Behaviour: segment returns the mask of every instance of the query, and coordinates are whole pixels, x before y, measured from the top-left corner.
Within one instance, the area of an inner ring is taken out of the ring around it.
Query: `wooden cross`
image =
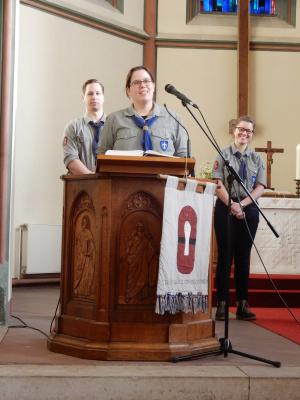
[[[274,190],[275,189],[271,187],[271,166],[273,163],[273,154],[276,153],[284,153],[284,149],[274,148],[272,148],[272,143],[271,141],[267,141],[267,147],[265,148],[255,148],[255,151],[259,152],[263,152],[267,154],[267,188],[270,189]]]

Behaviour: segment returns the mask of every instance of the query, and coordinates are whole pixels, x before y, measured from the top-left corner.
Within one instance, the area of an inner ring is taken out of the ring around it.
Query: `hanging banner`
[[[178,190],[178,177],[168,176],[165,191],[164,204],[163,225],[160,254],[157,292],[156,313],[161,314],[168,312],[172,314],[179,312],[190,312],[207,311],[208,295],[208,277],[213,206],[216,184],[207,182],[204,193],[196,193],[198,182],[195,180],[188,179],[184,190]]]

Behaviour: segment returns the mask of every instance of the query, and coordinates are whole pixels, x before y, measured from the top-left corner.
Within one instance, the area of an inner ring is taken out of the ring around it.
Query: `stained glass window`
[[[219,13],[217,12],[226,13],[236,13],[238,5],[238,0],[204,0],[199,2],[200,4],[200,12],[207,13]],[[250,15],[275,15],[275,0],[250,0]]]
[[[250,14],[254,16],[269,16],[276,17],[286,22],[290,25],[296,26],[296,0],[249,0]],[[213,15],[232,15],[237,13],[239,1],[245,1],[243,0],[187,0],[187,22],[191,20],[196,16],[200,14]]]

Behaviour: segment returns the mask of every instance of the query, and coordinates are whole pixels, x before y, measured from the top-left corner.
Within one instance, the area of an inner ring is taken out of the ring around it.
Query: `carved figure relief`
[[[119,307],[127,304],[146,305],[155,304],[157,282],[161,232],[161,223],[162,205],[154,195],[144,191],[136,191],[123,201],[121,208],[121,215],[120,224],[118,229],[117,256],[118,273],[116,281],[117,295],[117,300]]]
[[[158,267],[158,254],[155,248],[154,241],[151,235],[142,222],[137,222],[132,232],[129,237],[126,245],[125,254],[123,258],[123,265],[127,273],[127,277],[125,297],[125,302],[140,302],[150,297],[152,297],[156,290]]]
[[[90,216],[86,213],[82,213],[82,216],[79,216],[76,222],[75,232],[74,261],[74,273],[73,292],[76,296],[89,297],[94,297],[94,280],[96,257],[95,243],[91,228]]]

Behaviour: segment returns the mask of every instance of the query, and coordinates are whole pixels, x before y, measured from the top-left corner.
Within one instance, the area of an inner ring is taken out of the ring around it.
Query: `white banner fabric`
[[[207,310],[208,284],[208,277],[213,206],[216,184],[207,182],[204,193],[196,193],[198,182],[195,180],[188,179],[184,190],[178,190],[178,177],[168,176],[165,190],[162,237],[161,242],[157,294],[156,313],[163,314],[168,311],[173,314],[180,311],[195,313],[200,310],[204,312]]]

